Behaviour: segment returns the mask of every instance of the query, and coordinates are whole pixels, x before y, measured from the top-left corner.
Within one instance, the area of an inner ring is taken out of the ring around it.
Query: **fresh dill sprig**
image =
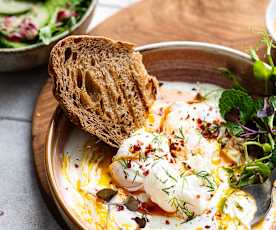
[[[180,137],[179,135],[175,135],[175,138],[178,139],[185,141],[185,137],[183,132],[183,128],[182,125],[179,129]]]
[[[205,186],[209,188],[209,192],[211,192],[215,191],[216,185],[214,180],[211,174],[206,171],[201,171],[197,173],[196,172],[196,176],[200,177],[204,182]]]
[[[160,179],[162,178],[160,178],[155,174],[154,173],[154,177],[163,184],[167,183],[168,179],[167,179],[163,181]]]
[[[168,172],[168,170],[163,167],[162,168],[168,177],[175,181],[176,183],[177,181],[177,179]]]
[[[184,201],[181,201],[175,197],[174,197],[169,201],[172,206],[176,208],[176,210],[183,214],[185,214],[188,218],[188,220],[190,220],[194,218],[194,212],[190,211],[186,206],[188,203]]]
[[[121,165],[123,168],[124,169],[128,168],[129,162],[131,160],[121,159],[117,161],[121,164]]]
[[[171,185],[171,186],[161,189],[162,191],[168,195],[170,194],[170,190],[175,187],[175,185]]]
[[[135,172],[135,175],[132,181],[132,184],[134,184],[136,178],[139,174],[139,171],[137,169]]]

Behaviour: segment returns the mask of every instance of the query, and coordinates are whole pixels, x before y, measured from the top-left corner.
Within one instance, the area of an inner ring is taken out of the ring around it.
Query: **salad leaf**
[[[227,114],[235,113],[238,111],[239,118],[238,119],[242,124],[246,123],[252,116],[256,109],[256,105],[254,101],[246,92],[240,90],[232,89],[228,89],[230,90],[225,90],[222,94],[219,100],[219,106],[220,112],[223,118],[227,120]]]
[[[50,26],[46,26],[42,28],[41,28],[39,32],[39,38],[44,44],[48,45],[50,43],[52,36],[52,31]]]
[[[273,107],[275,111],[276,109],[276,96],[272,96],[269,98],[269,102]]]
[[[256,116],[259,118],[263,118],[268,117],[274,114],[274,107],[269,103],[269,99],[268,98],[264,98],[263,109],[262,107],[259,111],[258,109]]]
[[[276,96],[253,99],[245,90],[235,87],[236,77],[228,71],[224,71],[234,84],[232,89],[226,90],[222,93],[219,102],[219,107],[221,115],[226,121],[225,126],[229,134],[233,137],[238,137],[241,141],[243,138],[242,145],[245,161],[242,165],[238,165],[226,168],[229,175],[230,185],[233,187],[243,187],[251,184],[262,183],[271,175],[272,170],[276,165]],[[265,84],[265,93],[268,94],[268,90],[272,82],[276,83],[276,70],[272,56],[272,48],[276,48],[268,34],[264,32],[264,37],[260,42],[266,46],[266,57],[267,63],[260,59],[255,49],[250,49],[250,55],[253,61],[253,74],[255,78],[264,80]]]
[[[239,166],[235,168],[225,168],[230,177],[229,178],[230,185],[233,187],[241,188],[248,185],[253,184],[262,183],[270,176],[271,172],[271,168],[269,163],[265,163],[256,160],[248,163],[243,166]]]
[[[275,168],[276,166],[276,150],[275,148],[272,152],[271,159],[271,161]]]
[[[218,70],[227,78],[232,81],[233,85],[232,86],[233,89],[235,89],[239,90],[247,92],[245,91],[247,90],[243,87],[241,85],[238,78],[232,71],[227,68],[223,67],[218,68]]]
[[[243,132],[244,134],[244,130],[239,124],[231,122],[226,122],[224,125],[227,129],[229,133],[233,136],[240,136]]]

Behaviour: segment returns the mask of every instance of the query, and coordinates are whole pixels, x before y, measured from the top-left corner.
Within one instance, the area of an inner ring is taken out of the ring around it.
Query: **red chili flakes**
[[[124,206],[122,205],[116,205],[116,209],[117,211],[121,211],[124,210]]]
[[[204,121],[200,120],[202,119],[197,119],[197,123],[198,127],[201,131],[201,133],[204,137],[209,139],[216,138],[218,137],[219,133],[219,128],[217,120],[212,123]]]
[[[184,141],[182,140],[180,140],[176,142],[172,142],[170,145],[170,150],[171,154],[175,157],[176,156],[176,152],[182,151],[181,150],[184,145]]]
[[[141,150],[141,147],[139,143],[133,145],[131,150],[133,151],[131,152],[137,152]]]
[[[206,212],[206,214],[210,214],[211,212],[211,210],[209,208]]]
[[[174,142],[170,144],[170,150],[177,150],[177,144],[178,143]]]
[[[152,152],[153,150],[153,148],[151,144],[149,144],[145,149],[145,155],[148,156],[148,154]]]
[[[127,161],[127,168],[131,168],[131,161],[129,161],[131,160]]]
[[[198,124],[202,124],[202,120],[199,118],[198,117],[197,122]]]
[[[166,220],[165,223],[167,225],[171,224],[170,223],[169,220]]]
[[[145,176],[148,176],[149,172],[149,170],[147,170],[143,172],[144,177]]]

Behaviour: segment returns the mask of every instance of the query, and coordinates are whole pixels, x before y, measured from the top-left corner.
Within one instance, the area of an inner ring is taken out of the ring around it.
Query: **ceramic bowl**
[[[250,86],[250,91],[253,93],[261,94],[262,90],[261,84],[256,82],[252,76],[252,63],[248,55],[239,51],[226,47],[204,43],[190,42],[167,42],[163,43],[153,44],[137,48],[143,55],[143,61],[149,73],[156,76],[159,80],[164,81],[204,82],[216,84],[226,88],[231,86],[231,81],[224,77],[218,69],[220,67],[227,67],[236,73],[241,77],[241,81],[244,86]],[[45,146],[46,171],[52,195],[61,213],[69,226],[73,229],[89,229],[89,225],[80,219],[73,209],[72,210],[68,202],[68,195],[61,181],[62,170],[61,169],[61,155],[65,152],[75,152],[79,150],[87,140],[92,137],[73,126],[67,119],[59,107],[53,116],[48,130],[46,148]]]
[[[276,40],[276,0],[271,0],[268,5],[266,11],[265,20],[266,28],[269,33],[275,42]]]
[[[49,58],[49,54],[52,48],[56,43],[59,40],[65,37],[70,34],[85,34],[91,22],[97,4],[97,0],[92,0],[90,5],[86,12],[78,23],[72,27],[71,31],[67,31],[54,37],[48,45],[42,43],[42,42],[20,48],[0,48],[0,72],[15,71],[27,70],[38,66],[47,63]]]

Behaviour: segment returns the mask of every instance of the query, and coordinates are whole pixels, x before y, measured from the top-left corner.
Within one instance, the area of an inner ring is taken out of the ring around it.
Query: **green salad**
[[[89,6],[92,0],[19,0],[0,0],[0,48],[18,48],[41,42],[45,44],[49,44],[52,38],[57,35],[69,30],[82,18]]]
[[[265,97],[251,96],[248,92],[239,82],[239,77],[228,69],[222,68],[220,69],[227,77],[231,79],[233,83],[233,87],[224,91],[221,96],[219,102],[220,112],[226,122],[224,125],[230,135],[245,140],[243,146],[246,164],[225,168],[230,175],[230,182],[231,186],[240,188],[252,184],[262,183],[271,175],[271,171],[276,167],[276,98],[275,94],[276,88],[276,69],[272,55],[272,49],[276,47],[267,33],[264,33],[261,42],[265,47],[266,53],[262,60],[257,54],[256,49],[251,49],[250,53],[253,63],[253,74],[255,78],[260,80],[260,85],[264,81],[264,91]],[[268,92],[268,88],[272,88],[272,92]]]

